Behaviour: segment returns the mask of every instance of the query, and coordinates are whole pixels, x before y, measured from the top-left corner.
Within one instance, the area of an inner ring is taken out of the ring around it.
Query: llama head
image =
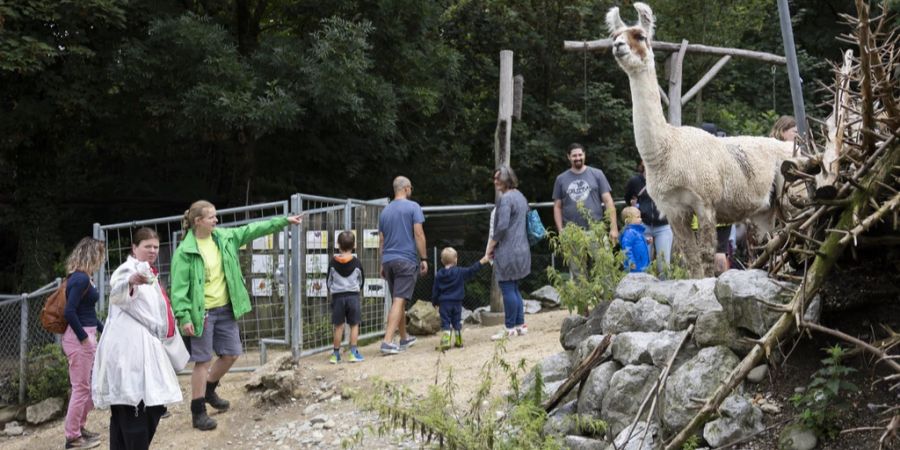
[[[646,69],[654,64],[651,42],[653,36],[655,21],[651,8],[644,3],[638,2],[633,5],[638,13],[638,23],[628,28],[620,18],[618,6],[611,8],[606,15],[606,24],[613,40],[613,55],[620,66],[628,73],[636,73]]]

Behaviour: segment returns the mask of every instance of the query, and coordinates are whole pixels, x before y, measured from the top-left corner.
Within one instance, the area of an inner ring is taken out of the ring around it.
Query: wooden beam
[[[688,40],[682,40],[680,50],[672,56],[671,65],[669,75],[669,100],[668,119],[670,125],[677,126],[681,126],[682,122],[682,99],[681,101],[682,85],[683,61],[688,44]]]
[[[705,87],[717,74],[731,58],[731,55],[725,55],[716,62],[709,70],[682,98],[682,105],[684,105]]]
[[[687,53],[695,53],[717,55],[723,56],[728,55],[756,60],[772,64],[786,65],[786,58],[782,56],[776,55],[771,53],[724,47],[719,47],[696,44],[690,44],[687,48]],[[592,52],[597,51],[601,51],[612,48],[612,39],[603,39],[588,41],[564,41],[564,51],[587,51]],[[657,41],[652,41],[652,47],[655,52],[662,52],[669,53],[679,51],[681,44]]]

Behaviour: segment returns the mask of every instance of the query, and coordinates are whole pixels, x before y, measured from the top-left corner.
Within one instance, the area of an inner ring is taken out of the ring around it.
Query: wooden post
[[[514,108],[513,53],[508,50],[502,50],[500,56],[499,105],[497,127],[495,133],[494,155],[495,167],[505,164],[510,165],[510,155],[511,125]],[[482,324],[487,325],[495,325],[502,322],[504,309],[502,298],[496,278],[492,271],[490,308],[492,315],[482,315]],[[499,198],[499,193],[495,193],[495,203]]]
[[[673,54],[672,57],[669,75],[669,92],[668,96],[669,100],[668,119],[670,125],[677,126],[681,126],[682,122],[682,75],[683,61],[688,44],[688,40],[682,40],[681,45],[677,53]]]

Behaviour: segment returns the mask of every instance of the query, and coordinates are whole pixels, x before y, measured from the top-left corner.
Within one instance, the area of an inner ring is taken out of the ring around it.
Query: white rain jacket
[[[92,372],[92,397],[95,407],[103,408],[113,405],[126,405],[137,406],[142,400],[147,407],[181,402],[182,395],[175,371],[164,348],[161,339],[165,339],[168,329],[166,302],[158,282],[136,286],[131,293],[128,280],[138,269],[139,260],[129,256],[126,262],[116,269],[110,278],[109,313],[97,349]]]

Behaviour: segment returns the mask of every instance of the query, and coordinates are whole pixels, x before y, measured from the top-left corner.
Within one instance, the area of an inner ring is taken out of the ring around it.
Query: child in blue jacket
[[[645,227],[642,223],[640,212],[636,207],[625,207],[622,212],[622,216],[626,226],[619,238],[621,247],[626,256],[624,263],[626,271],[635,272],[644,272],[650,261],[649,248],[644,236]]]
[[[457,267],[457,252],[451,247],[445,247],[441,253],[441,261],[444,267],[437,271],[433,287],[432,302],[439,310],[441,321],[441,327],[444,333],[441,340],[440,349],[445,351],[451,347],[451,340],[452,330],[456,331],[455,347],[463,347],[461,335],[461,322],[462,302],[465,296],[464,283],[472,278],[489,260],[487,256],[482,257],[481,260],[468,267],[463,268]]]

